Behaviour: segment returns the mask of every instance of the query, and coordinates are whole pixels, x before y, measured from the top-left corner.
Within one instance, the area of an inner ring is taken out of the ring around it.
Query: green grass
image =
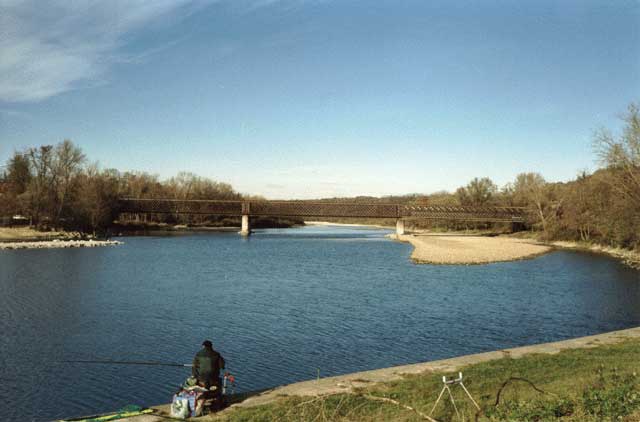
[[[569,350],[553,355],[534,354],[517,359],[505,358],[462,368],[465,385],[484,411],[478,421],[559,421],[563,422],[640,421],[640,389],[637,374],[640,370],[640,340],[629,340],[621,343],[594,348]],[[415,412],[391,403],[372,400],[371,396],[389,398],[426,414],[430,411],[442,387],[441,376],[454,374],[428,373],[410,376],[398,381],[379,384],[347,394],[339,394],[321,397],[288,397],[263,406],[234,410],[224,415],[214,416],[212,420],[228,422],[261,421],[353,421],[357,422],[390,421],[421,421],[425,419]],[[476,412],[459,387],[454,387],[454,396],[462,417],[457,417],[449,401],[441,400],[433,416],[440,421],[474,421]],[[512,382],[503,390],[500,405],[495,407],[496,394],[505,380],[511,377],[526,378],[548,394],[540,393],[524,382]]]

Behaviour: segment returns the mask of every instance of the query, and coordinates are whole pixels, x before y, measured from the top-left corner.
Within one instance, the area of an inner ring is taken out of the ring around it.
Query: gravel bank
[[[44,249],[67,248],[92,247],[112,246],[122,244],[122,242],[109,240],[110,241],[86,240],[54,240],[50,241],[17,242],[0,242],[0,250],[29,249]]]
[[[484,264],[494,262],[511,261],[534,257],[549,252],[553,247],[533,243],[529,240],[501,237],[466,236],[430,234],[426,235],[390,235],[391,238],[401,241],[410,243],[415,247],[411,256],[412,260],[417,263],[444,264]]]

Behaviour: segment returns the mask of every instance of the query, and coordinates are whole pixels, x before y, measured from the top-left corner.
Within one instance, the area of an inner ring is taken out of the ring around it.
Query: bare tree
[[[627,113],[621,117],[625,124],[622,135],[617,139],[606,129],[601,129],[594,135],[594,147],[602,165],[612,170],[615,176],[612,180],[612,187],[620,194],[631,200],[640,208],[640,110],[638,105],[631,103],[628,108]]]
[[[56,203],[55,216],[55,222],[59,223],[64,208],[68,197],[73,179],[81,172],[82,166],[86,159],[80,148],[74,145],[70,140],[67,139],[55,146],[55,152],[53,162],[53,177]]]
[[[521,173],[516,177],[516,181],[513,185],[513,192],[514,202],[519,205],[532,207],[538,217],[544,231],[546,232],[548,227],[548,211],[551,201],[548,194],[547,184],[544,178],[538,173]]]
[[[493,197],[497,192],[497,187],[490,178],[475,178],[468,183],[466,187],[459,188],[456,192],[459,202],[463,205],[481,206],[486,205],[491,201]]]
[[[49,200],[51,196],[53,180],[53,146],[49,145],[45,145],[38,148],[30,148],[25,154],[30,164],[33,174],[28,190],[30,214],[33,223],[40,224],[41,215],[49,208]]]

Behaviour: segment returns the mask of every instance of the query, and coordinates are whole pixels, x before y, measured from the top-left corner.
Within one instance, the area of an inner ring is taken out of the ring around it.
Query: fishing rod
[[[129,365],[159,366],[182,367],[192,367],[192,364],[187,364],[167,362],[145,361],[131,361],[109,360],[64,360],[59,363],[71,363],[94,364],[106,364]]]

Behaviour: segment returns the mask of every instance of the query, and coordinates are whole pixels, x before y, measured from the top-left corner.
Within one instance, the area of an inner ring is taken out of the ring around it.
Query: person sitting
[[[197,379],[198,384],[208,389],[213,389],[210,387],[216,387],[214,390],[215,396],[220,397],[222,393],[221,389],[222,385],[220,377],[220,370],[225,368],[225,362],[223,357],[216,351],[213,348],[212,342],[206,339],[202,344],[203,348],[195,355],[192,368],[192,375]]]

